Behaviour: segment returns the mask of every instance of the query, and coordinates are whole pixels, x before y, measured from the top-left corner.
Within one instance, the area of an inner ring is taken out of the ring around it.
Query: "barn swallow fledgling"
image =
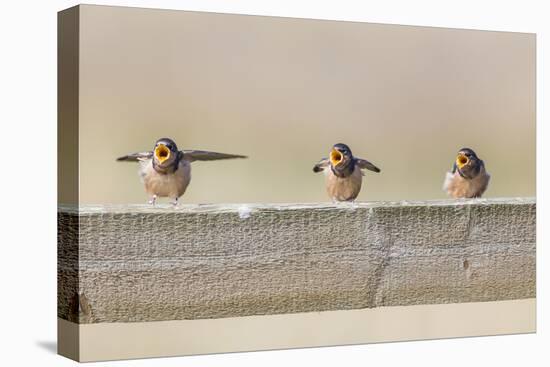
[[[334,201],[354,201],[358,195],[361,189],[363,172],[360,170],[365,169],[378,173],[381,170],[368,161],[363,159],[354,157],[350,149],[347,145],[339,143],[334,145],[330,153],[329,158],[324,158],[313,167],[314,172],[319,172],[324,171],[325,175],[326,190],[330,198]]]
[[[117,161],[138,161],[140,164],[140,175],[145,186],[145,190],[150,197],[149,204],[155,204],[157,197],[169,197],[174,199],[173,204],[177,205],[179,197],[183,195],[191,179],[191,162],[238,158],[247,158],[246,156],[195,150],[178,150],[176,143],[172,140],[168,138],[163,138],[156,141],[153,151],[141,152],[131,154],[117,158]]]
[[[472,149],[464,148],[459,151],[453,166],[452,172],[447,172],[443,187],[447,194],[453,198],[480,198],[487,188],[490,178],[490,174],[486,171],[484,163],[476,154]]]

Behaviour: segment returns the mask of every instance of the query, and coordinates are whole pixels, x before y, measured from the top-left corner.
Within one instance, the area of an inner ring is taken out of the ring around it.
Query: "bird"
[[[459,150],[451,171],[446,173],[443,188],[451,198],[479,198],[483,195],[487,188],[490,180],[490,175],[487,171],[483,160],[481,160],[473,150],[469,148],[463,148]]]
[[[362,169],[366,169],[378,173],[382,171],[370,162],[364,159],[354,157],[351,150],[346,144],[338,143],[333,146],[330,152],[329,157],[321,159],[313,168],[313,172],[317,173],[323,171],[325,174],[325,183],[328,196],[335,202],[355,201],[361,189],[363,172]]]
[[[149,204],[155,205],[158,197],[168,197],[173,199],[172,205],[177,206],[179,198],[184,194],[191,180],[191,162],[241,158],[248,158],[243,155],[228,154],[198,150],[179,150],[175,142],[169,138],[162,138],[157,140],[152,151],[138,152],[122,156],[116,159],[118,161],[126,161],[139,162],[140,166],[139,173],[147,194],[150,196]]]

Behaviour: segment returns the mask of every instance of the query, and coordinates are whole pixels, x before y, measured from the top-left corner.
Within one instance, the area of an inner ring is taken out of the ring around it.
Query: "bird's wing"
[[[222,153],[206,151],[196,150],[184,150],[180,152],[183,153],[183,159],[184,159],[190,162],[197,161],[204,161],[219,160],[228,159],[243,158],[247,158],[247,156],[231,154]]]
[[[145,152],[140,152],[134,153],[117,158],[117,161],[144,161],[152,158],[153,156],[153,152],[149,151]]]
[[[458,168],[456,162],[454,162],[451,173],[452,173],[454,174],[457,170]]]
[[[481,197],[485,191],[486,191],[491,177],[489,173],[486,171],[485,166],[483,161],[481,159],[481,167],[480,174],[482,175],[480,180],[479,181],[480,183],[478,191],[476,197]]]
[[[323,171],[324,169],[330,165],[329,159],[327,158],[322,158],[313,168],[313,172],[317,173]]]
[[[367,169],[374,172],[378,172],[377,173],[381,171],[380,169],[370,162],[364,159],[358,158],[356,158],[356,163],[360,169]]]

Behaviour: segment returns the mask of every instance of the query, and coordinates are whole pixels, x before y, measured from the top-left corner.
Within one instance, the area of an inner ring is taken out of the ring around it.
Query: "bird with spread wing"
[[[334,145],[330,153],[329,158],[322,158],[313,168],[313,173],[324,172],[326,189],[328,195],[334,202],[351,201],[355,201],[361,189],[363,177],[363,169],[379,173],[380,169],[370,162],[364,159],[354,157],[349,147],[345,144],[340,143]]]
[[[127,155],[118,158],[117,161],[132,161],[140,163],[140,176],[145,187],[145,190],[150,197],[149,204],[155,204],[158,197],[168,197],[174,199],[173,204],[177,205],[179,199],[185,192],[191,180],[191,162],[198,161],[205,161],[240,158],[247,158],[246,156],[197,150],[179,150],[175,142],[168,138],[162,138],[157,141],[152,151],[140,152]]]

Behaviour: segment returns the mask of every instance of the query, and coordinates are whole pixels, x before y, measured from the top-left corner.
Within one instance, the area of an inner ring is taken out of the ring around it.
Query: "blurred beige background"
[[[248,160],[193,163],[193,178],[182,203],[243,202],[327,202],[322,174],[314,174],[311,167],[338,142],[348,143],[356,156],[368,159],[383,169],[381,174],[367,173],[359,200],[404,200],[445,198],[441,185],[459,147],[472,147],[486,163],[492,178],[486,197],[535,196],[535,35],[527,34],[296,19],[95,6],[82,6],[80,16],[80,203],[141,203],[147,200],[137,174],[138,164],[114,162],[117,156],[151,148],[157,137],[172,137],[181,149],[201,149],[250,155]]]

